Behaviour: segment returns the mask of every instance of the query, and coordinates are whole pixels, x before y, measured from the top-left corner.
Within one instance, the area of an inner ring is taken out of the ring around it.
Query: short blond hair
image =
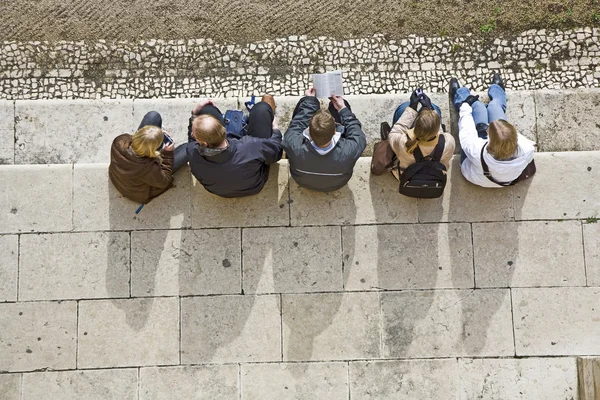
[[[157,151],[164,139],[164,135],[162,129],[156,126],[146,125],[134,133],[132,139],[131,148],[135,154],[141,157],[146,157],[155,158],[160,156],[160,152]]]
[[[336,126],[335,121],[329,111],[319,110],[312,117],[309,124],[309,132],[313,141],[316,145],[321,147],[327,145],[332,139],[336,132]]]
[[[199,142],[203,142],[207,143],[209,148],[217,147],[222,144],[226,137],[226,129],[217,119],[210,115],[205,114],[197,116],[193,121],[192,126],[192,133],[195,139]]]
[[[506,121],[501,119],[490,122],[488,129],[489,142],[487,148],[488,153],[493,156],[497,160],[506,160],[514,156],[518,146],[518,135],[514,126]]]
[[[415,120],[413,133],[414,131],[415,138],[407,140],[406,147],[408,153],[412,154],[420,142],[426,142],[436,137],[439,131],[441,120],[439,115],[435,110],[429,109],[422,109],[419,113]]]

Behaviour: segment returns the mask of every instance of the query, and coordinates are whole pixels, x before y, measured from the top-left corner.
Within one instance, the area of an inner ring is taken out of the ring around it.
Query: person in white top
[[[462,149],[461,154],[461,170],[465,178],[472,183],[483,187],[498,188],[511,185],[527,178],[535,172],[533,161],[535,149],[535,143],[517,133],[515,127],[506,121],[506,95],[500,74],[495,73],[488,94],[491,100],[487,107],[465,87],[460,87],[455,77],[450,80],[450,95],[455,107],[459,112],[459,141]],[[483,170],[488,169],[487,177]]]

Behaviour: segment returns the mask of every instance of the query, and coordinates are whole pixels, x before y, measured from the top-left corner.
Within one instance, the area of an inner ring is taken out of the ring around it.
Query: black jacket
[[[297,107],[298,112],[292,120],[289,127],[284,136],[283,145],[289,160],[291,175],[300,186],[313,190],[325,192],[336,190],[347,184],[353,173],[354,165],[366,147],[366,139],[360,123],[354,114],[347,108],[340,110],[341,121],[345,129],[341,137],[332,150],[324,155],[318,153],[304,134],[312,117],[320,108],[320,101],[315,96],[307,96],[300,100]]]
[[[278,161],[282,155],[282,136],[280,130],[274,129],[269,139],[264,139],[247,136],[237,139],[227,137],[228,147],[224,149],[210,149],[200,145],[193,137],[191,131],[193,116],[189,121],[188,134],[188,144],[186,148],[191,172],[207,191],[219,196],[228,198],[250,196],[259,193],[267,181],[269,173],[269,165]]]

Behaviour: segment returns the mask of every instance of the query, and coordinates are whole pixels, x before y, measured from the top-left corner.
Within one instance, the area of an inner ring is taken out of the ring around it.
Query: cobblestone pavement
[[[345,71],[346,94],[392,93],[408,92],[419,85],[430,91],[445,91],[449,76],[456,76],[477,90],[483,89],[492,72],[500,70],[507,79],[508,89],[519,89],[600,87],[600,28],[582,28],[569,31],[527,31],[515,37],[488,41],[470,36],[460,38],[411,36],[400,40],[389,40],[383,35],[337,41],[326,37],[312,38],[294,36],[268,41],[244,44],[217,43],[211,40],[170,40],[74,42],[4,42],[0,49],[0,98],[9,99],[80,98],[112,98],[235,97],[268,92],[278,95],[301,95],[305,89],[312,73],[338,69]]]

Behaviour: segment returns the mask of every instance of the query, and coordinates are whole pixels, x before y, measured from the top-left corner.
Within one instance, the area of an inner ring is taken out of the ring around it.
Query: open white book
[[[332,95],[341,96],[343,95],[343,82],[342,71],[335,71],[322,74],[312,74],[314,87],[316,90],[316,97],[321,98],[328,98]]]

